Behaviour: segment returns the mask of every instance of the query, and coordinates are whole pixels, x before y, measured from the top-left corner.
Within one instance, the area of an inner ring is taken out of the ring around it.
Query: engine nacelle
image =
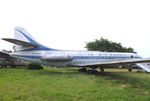
[[[73,60],[73,57],[72,57],[68,55],[48,55],[44,56],[41,60],[50,61],[69,61]]]

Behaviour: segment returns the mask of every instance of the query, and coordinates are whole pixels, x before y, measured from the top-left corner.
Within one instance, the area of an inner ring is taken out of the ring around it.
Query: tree
[[[86,47],[84,48],[87,48],[89,50],[95,51],[110,52],[135,52],[133,48],[130,47],[128,48],[122,46],[121,43],[117,43],[109,40],[108,39],[104,39],[102,36],[99,40],[96,39],[95,41],[86,43]]]

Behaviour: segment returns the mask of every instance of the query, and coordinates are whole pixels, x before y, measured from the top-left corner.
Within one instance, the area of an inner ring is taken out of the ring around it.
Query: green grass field
[[[108,72],[104,73],[94,74],[90,75],[92,74],[81,73],[76,70],[78,69],[68,68],[46,68],[45,66],[44,70],[30,70],[22,68],[12,68],[0,69],[0,101],[150,101],[150,74],[144,73],[135,73],[137,72],[130,73],[125,70],[119,69],[121,70],[114,69],[117,71],[113,71],[113,69],[107,69]]]

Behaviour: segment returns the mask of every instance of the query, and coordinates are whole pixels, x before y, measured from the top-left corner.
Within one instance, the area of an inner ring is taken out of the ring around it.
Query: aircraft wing
[[[2,38],[2,40],[9,41],[7,42],[13,43],[18,45],[25,46],[37,47],[37,45],[33,44],[32,43],[19,40],[15,39],[7,38]]]
[[[145,71],[150,72],[150,63],[136,63],[136,65],[140,67],[145,70]]]
[[[86,62],[88,63],[74,64],[74,66],[83,67],[98,66],[114,65],[118,65],[131,64],[139,64],[137,65],[145,70],[145,71],[150,72],[150,65],[149,67],[144,65],[144,64],[141,63],[145,63],[150,62],[150,58],[142,58],[140,59],[136,59],[122,60],[115,61],[101,62],[94,62],[90,63]]]
[[[142,58],[140,59],[136,59],[122,60],[114,61],[102,62],[98,62],[86,63],[76,64],[76,66],[92,66],[105,65],[109,65],[122,64],[128,64],[141,63],[150,62],[150,58]]]

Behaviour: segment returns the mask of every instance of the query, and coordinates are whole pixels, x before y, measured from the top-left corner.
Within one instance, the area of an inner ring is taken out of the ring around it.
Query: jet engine
[[[73,60],[73,57],[69,56],[70,55],[66,55],[62,54],[64,55],[48,55],[44,56],[41,60],[50,61],[69,61]]]

